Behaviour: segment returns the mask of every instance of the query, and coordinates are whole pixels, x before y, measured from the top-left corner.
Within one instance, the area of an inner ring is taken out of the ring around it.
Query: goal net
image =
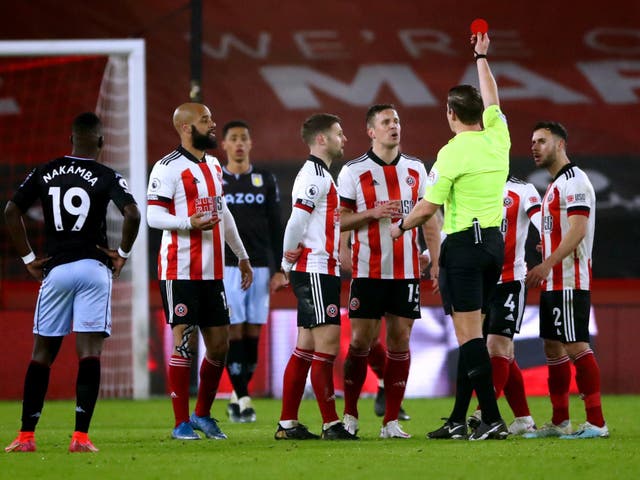
[[[130,258],[120,278],[113,282],[112,313],[112,336],[105,344],[102,356],[101,396],[106,397],[144,398],[149,396],[148,353],[149,305],[148,300],[148,268],[146,224],[146,126],[144,60],[144,40],[75,40],[71,41],[22,41],[0,42],[0,172],[0,186],[6,198],[33,167],[69,152],[69,131],[71,122],[76,115],[84,111],[95,111],[103,122],[105,143],[100,160],[122,174],[127,180],[142,213],[141,227]],[[0,266],[4,289],[20,288],[28,278],[23,267],[15,261],[15,254],[5,234],[1,241]],[[43,228],[41,214],[34,207],[25,223],[34,248],[38,252],[43,252]],[[109,208],[107,227],[110,248],[117,248],[121,235],[122,215],[112,203]]]

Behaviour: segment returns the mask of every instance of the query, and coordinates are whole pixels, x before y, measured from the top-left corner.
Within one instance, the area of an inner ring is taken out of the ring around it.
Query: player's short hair
[[[472,125],[480,123],[484,109],[483,101],[480,92],[474,87],[470,85],[459,85],[449,89],[447,100],[447,107],[454,112],[460,121],[466,125]]]
[[[369,107],[366,114],[366,124],[367,128],[373,127],[374,123],[375,116],[379,113],[385,110],[391,109],[395,111],[396,109],[395,105],[391,104],[376,104]]]
[[[72,126],[72,130],[73,134],[78,135],[86,136],[87,135],[97,135],[101,127],[101,121],[99,117],[93,112],[85,112],[78,115],[73,121]]]
[[[339,117],[335,115],[326,113],[318,113],[313,115],[312,115],[305,120],[301,128],[301,135],[304,142],[308,145],[312,145],[315,141],[316,135],[327,131],[336,123],[340,123],[341,121]]]
[[[250,132],[250,128],[248,123],[242,120],[234,120],[227,122],[223,127],[222,133],[223,133],[222,137],[225,138],[228,131],[233,128],[244,128],[248,131]]]
[[[558,122],[552,121],[540,121],[534,126],[533,131],[534,132],[541,129],[545,129],[550,131],[554,135],[562,139],[567,143],[568,137],[568,133],[566,129],[563,125]]]

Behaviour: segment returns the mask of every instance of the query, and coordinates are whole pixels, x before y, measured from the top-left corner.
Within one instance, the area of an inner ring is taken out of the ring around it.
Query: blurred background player
[[[516,435],[534,431],[536,427],[528,406],[522,373],[515,359],[513,337],[515,333],[519,333],[526,305],[527,291],[524,283],[527,269],[525,261],[525,246],[531,223],[540,233],[540,197],[534,186],[510,175],[504,187],[503,218],[501,229],[505,242],[502,272],[494,295],[484,320],[483,328],[491,361],[493,382],[496,398],[499,398],[503,391],[515,417],[513,422],[508,427],[510,433]],[[468,420],[469,427],[474,431],[481,423],[481,412],[477,409]]]
[[[34,343],[32,357],[25,376],[22,409],[22,423],[18,437],[6,448],[6,452],[28,452],[36,450],[35,429],[41,414],[48,387],[51,367],[59,352],[64,337],[73,330],[76,334],[76,351],[78,359],[75,430],[68,450],[72,452],[98,452],[87,435],[99,392],[101,371],[100,358],[104,340],[111,333],[111,296],[112,278],[118,278],[137,236],[140,220],[140,213],[124,178],[112,169],[98,162],[104,141],[101,120],[91,111],[75,117],[71,130],[72,154],[59,158],[32,170],[5,208],[6,223],[14,245],[31,275],[42,283],[38,296],[34,318]],[[27,237],[23,217],[36,200],[40,201],[44,214],[46,245],[45,258],[36,258]],[[121,241],[117,250],[108,249],[106,230],[107,207],[112,200],[124,216]]]
[[[303,440],[320,438],[299,422],[298,413],[308,373],[311,368],[311,382],[323,421],[321,438],[327,440],[358,440],[357,436],[347,431],[336,413],[333,377],[335,360],[340,348],[340,289],[339,262],[340,224],[339,201],[335,183],[329,171],[332,162],[342,158],[347,139],[340,125],[340,119],[335,115],[320,113],[307,118],[302,127],[302,138],[309,147],[310,154],[295,179],[292,191],[293,208],[285,230],[283,245],[284,253],[281,265],[284,272],[288,275],[298,302],[297,313],[297,336],[296,345],[284,372],[281,416],[275,435],[275,440]]]
[[[240,236],[250,258],[253,269],[253,284],[246,290],[237,289],[242,272],[236,265],[238,260],[229,247],[225,247],[225,265],[224,284],[230,311],[229,348],[227,355],[226,367],[234,390],[226,412],[231,421],[243,423],[256,421],[256,414],[249,395],[248,386],[258,362],[258,348],[261,329],[267,322],[269,311],[269,295],[287,284],[284,273],[275,269],[281,259],[283,229],[280,217],[280,195],[275,177],[265,169],[254,166],[250,161],[252,142],[249,125],[245,121],[235,120],[224,125],[222,146],[228,160],[223,169],[223,185],[226,203],[235,220]]]
[[[207,438],[227,439],[211,415],[211,407],[216,395],[228,348],[229,313],[223,281],[224,269],[224,242],[228,243],[237,258],[241,275],[234,287],[246,290],[252,283],[252,271],[248,256],[238,233],[233,217],[225,203],[222,185],[222,168],[216,158],[206,154],[206,150],[216,148],[215,123],[207,106],[197,103],[187,103],[179,106],[174,112],[173,123],[181,142],[180,146],[155,164],[149,179],[147,219],[150,227],[163,230],[158,259],[158,275],[166,322],[172,327],[173,349],[169,364],[169,384],[175,420],[172,438],[183,440],[199,440],[199,436],[194,430],[201,430]],[[206,350],[200,367],[197,400],[194,413],[189,417],[189,389],[191,364],[197,337],[196,330],[199,326]]]
[[[349,315],[351,326],[351,339],[344,365],[344,391],[345,397],[344,422],[350,432],[355,434],[359,428],[357,403],[366,377],[367,362],[372,346],[379,337],[382,317],[385,317],[387,350],[384,371],[385,412],[380,438],[410,438],[398,422],[410,366],[409,340],[414,320],[420,317],[420,280],[419,253],[416,230],[396,243],[390,238],[389,231],[392,222],[408,213],[426,191],[427,173],[422,160],[400,153],[401,128],[399,116],[394,106],[388,103],[370,106],[366,115],[367,134],[371,140],[371,148],[362,156],[349,162],[342,168],[338,179],[341,208],[341,228],[345,242],[351,234],[352,254],[352,279],[350,292]],[[425,224],[424,233],[434,258],[438,258],[440,241],[439,224],[436,218]],[[437,278],[437,265],[433,265],[432,278]]]
[[[595,195],[593,187],[586,174],[568,159],[566,152],[567,130],[558,122],[540,122],[533,129],[531,149],[536,166],[547,169],[553,179],[542,200],[542,262],[527,273],[526,284],[529,288],[543,286],[540,298],[540,336],[544,342],[544,349],[547,360],[549,393],[553,409],[552,419],[535,432],[525,434],[525,438],[554,437],[573,439],[608,437],[609,431],[602,413],[599,367],[589,343],[590,291],[591,285],[592,251],[595,228]],[[587,420],[573,434],[569,414],[569,393],[571,377],[570,360],[574,364],[576,382],[585,406]]]

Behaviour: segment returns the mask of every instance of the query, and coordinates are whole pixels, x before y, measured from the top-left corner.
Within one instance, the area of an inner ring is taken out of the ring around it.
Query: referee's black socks
[[[484,422],[490,424],[501,419],[501,416],[498,407],[493,384],[490,358],[488,352],[484,339],[480,338],[475,338],[460,346],[460,355],[464,358],[467,374],[473,388],[477,395]]]

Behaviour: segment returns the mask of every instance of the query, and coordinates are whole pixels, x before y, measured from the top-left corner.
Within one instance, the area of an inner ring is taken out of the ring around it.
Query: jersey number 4
[[[87,218],[91,202],[89,195],[85,190],[79,187],[73,187],[67,190],[61,199],[61,191],[60,187],[50,187],[48,193],[52,198],[52,208],[55,227],[57,231],[62,231],[65,229],[63,224],[61,208],[63,208],[70,215],[77,217],[75,222],[70,231],[77,231],[81,230]]]

